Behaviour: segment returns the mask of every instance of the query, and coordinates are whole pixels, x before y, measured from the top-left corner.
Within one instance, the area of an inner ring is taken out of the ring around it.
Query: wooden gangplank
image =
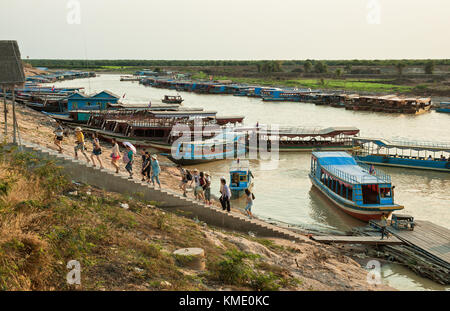
[[[450,268],[450,230],[441,226],[435,224],[428,221],[419,220],[415,220],[415,226],[413,231],[406,230],[398,230],[391,226],[387,226],[387,231],[397,238],[418,251],[442,263],[445,267]],[[370,224],[376,227],[380,227],[379,221],[371,221]]]
[[[330,243],[351,244],[355,244],[378,245],[398,245],[403,244],[403,241],[393,236],[387,238],[385,237],[382,241],[380,236],[315,236],[311,237],[312,240],[323,243]]]

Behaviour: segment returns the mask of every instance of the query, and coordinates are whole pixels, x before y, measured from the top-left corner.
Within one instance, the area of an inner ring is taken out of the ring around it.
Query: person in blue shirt
[[[126,146],[127,150],[128,150],[126,154],[128,159],[128,161],[125,167],[125,168],[128,172],[130,174],[129,179],[131,179],[133,178],[132,167],[134,160],[134,154],[132,150],[129,146]]]
[[[152,174],[151,179],[154,187],[155,185],[155,179],[158,184],[160,189],[161,189],[161,184],[159,178],[160,171],[161,171],[158,160],[156,155],[152,155],[151,158],[151,162]]]

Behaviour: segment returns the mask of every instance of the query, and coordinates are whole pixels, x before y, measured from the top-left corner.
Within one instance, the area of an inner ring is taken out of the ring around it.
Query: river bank
[[[388,290],[388,286],[367,284],[367,273],[361,266],[338,248],[320,244],[307,240],[303,243],[294,243],[280,239],[262,239],[210,227],[204,224],[160,210],[152,203],[114,193],[108,193],[90,186],[71,183],[58,177],[58,169],[50,163],[28,166],[35,161],[26,154],[16,156],[1,151],[0,173],[4,191],[0,201],[1,214],[0,247],[3,259],[0,268],[4,272],[0,284],[2,288],[12,290],[191,290],[262,289],[315,290]],[[54,121],[42,114],[25,107],[18,105],[17,112],[21,138],[56,150],[53,141]],[[201,247],[206,250],[207,271],[200,273],[181,267],[171,255],[176,248]],[[65,262],[78,258],[83,267],[83,286],[73,287],[65,283]],[[162,166],[163,187],[176,190],[178,181],[173,167]],[[233,272],[221,270],[221,262],[228,259],[248,274],[233,279]],[[71,154],[74,143],[73,132],[63,140],[64,153]],[[106,158],[108,147],[103,145],[105,166],[109,168]],[[16,262],[19,257],[26,258],[12,268],[10,262]],[[126,202],[128,209],[121,208]]]

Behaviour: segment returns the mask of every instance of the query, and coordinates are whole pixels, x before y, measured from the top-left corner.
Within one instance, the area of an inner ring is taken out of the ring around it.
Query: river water
[[[290,103],[264,102],[260,99],[227,95],[201,95],[193,93],[181,92],[185,107],[202,107],[206,110],[218,111],[218,115],[244,115],[245,125],[272,124],[315,127],[354,126],[360,129],[360,136],[442,142],[450,140],[450,115],[433,111],[419,116],[354,111],[305,103]],[[350,231],[352,227],[365,224],[345,214],[332,206],[312,187],[308,177],[310,165],[310,153],[281,153],[277,162],[266,160],[251,160],[250,164],[254,177],[254,191],[256,198],[252,211],[259,217],[281,222],[297,227],[334,232]],[[395,202],[406,207],[403,212],[413,215],[416,219],[427,220],[450,229],[450,177],[449,173],[383,167],[382,170],[391,175],[392,183],[396,186]],[[178,91],[141,86],[138,82],[120,82],[120,75],[101,75],[95,78],[58,82],[55,86],[75,86],[84,87],[87,93],[108,90],[120,96],[125,95],[124,102],[145,103],[157,103],[165,95],[176,95]],[[383,266],[383,279],[392,286],[401,289],[444,289],[444,287],[417,277],[407,270],[395,265]],[[218,194],[220,176],[224,176],[228,179],[229,161],[219,161],[197,166],[198,170],[209,170],[213,177],[212,190],[213,194]],[[232,205],[243,208],[245,202],[235,201]]]

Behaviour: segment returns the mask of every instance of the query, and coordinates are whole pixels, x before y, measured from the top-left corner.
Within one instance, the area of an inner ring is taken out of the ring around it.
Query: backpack
[[[252,193],[251,192],[252,196],[252,200],[255,200],[255,195]]]
[[[190,174],[190,171],[186,170],[186,178],[189,182],[190,181],[193,179],[191,172]]]

